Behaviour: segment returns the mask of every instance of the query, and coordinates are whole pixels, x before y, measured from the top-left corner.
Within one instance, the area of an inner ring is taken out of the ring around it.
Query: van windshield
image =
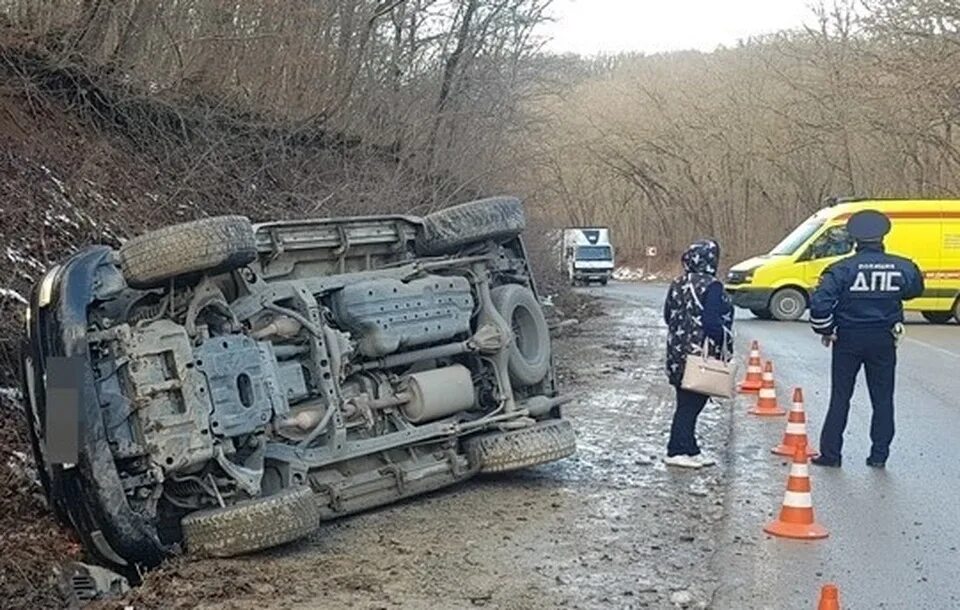
[[[612,259],[611,252],[611,248],[608,246],[579,246],[576,248],[575,259],[582,261],[607,261]]]
[[[816,219],[809,220],[800,225],[793,231],[775,247],[770,252],[771,255],[793,255],[803,245],[825,224],[825,220]]]

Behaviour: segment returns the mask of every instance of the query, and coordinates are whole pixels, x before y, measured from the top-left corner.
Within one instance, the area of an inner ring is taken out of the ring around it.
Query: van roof
[[[866,209],[873,209],[890,215],[917,218],[926,217],[930,215],[938,216],[948,210],[954,213],[960,213],[960,200],[956,199],[861,198],[833,198],[827,201],[828,207],[823,208],[814,215],[818,218],[825,219],[845,219],[855,212]]]

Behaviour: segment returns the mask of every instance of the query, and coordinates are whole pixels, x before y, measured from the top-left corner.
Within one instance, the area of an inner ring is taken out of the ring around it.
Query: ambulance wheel
[[[799,290],[792,288],[784,288],[777,291],[772,297],[770,303],[770,308],[772,316],[777,320],[782,321],[795,321],[801,318],[807,307],[807,303],[805,295]]]
[[[954,318],[954,312],[932,311],[923,311],[922,315],[924,319],[931,323],[940,325],[949,323]]]

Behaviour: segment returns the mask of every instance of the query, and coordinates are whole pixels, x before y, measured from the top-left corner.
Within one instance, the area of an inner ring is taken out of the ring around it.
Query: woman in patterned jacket
[[[697,419],[709,396],[681,389],[681,384],[688,355],[701,353],[705,342],[712,357],[732,356],[733,346],[732,330],[733,308],[721,282],[716,277],[720,252],[718,244],[712,240],[701,240],[692,244],[682,256],[683,274],[674,280],[670,286],[664,308],[664,318],[668,328],[666,370],[670,384],[676,388],[676,406],[665,461],[668,465],[691,468],[699,468],[716,464],[715,460],[702,455],[695,436]]]

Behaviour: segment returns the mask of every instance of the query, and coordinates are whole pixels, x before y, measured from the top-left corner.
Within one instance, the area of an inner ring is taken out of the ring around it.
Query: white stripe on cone
[[[809,468],[807,464],[792,464],[790,471],[790,477],[799,478],[809,478]]]
[[[785,493],[783,506],[794,508],[813,508],[811,494],[806,492],[795,492],[787,491]]]
[[[761,373],[762,371],[761,367],[757,366],[748,366],[747,368],[748,372],[753,373]]]
[[[803,403],[795,402],[792,407],[792,411],[798,412],[802,412],[803,410]]]
[[[773,381],[773,377],[772,373],[767,372],[763,372],[762,379],[765,381]]]
[[[774,389],[762,388],[759,392],[759,397],[762,398],[772,399],[776,397],[776,393]]]
[[[806,435],[806,427],[804,423],[792,423],[788,422],[786,426],[786,435]]]

